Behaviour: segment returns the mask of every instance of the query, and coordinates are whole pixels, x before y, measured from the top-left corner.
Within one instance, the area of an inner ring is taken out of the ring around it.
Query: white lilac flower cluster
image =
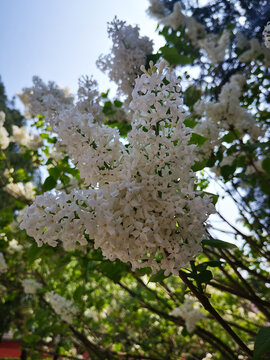
[[[70,112],[75,112],[79,115],[83,113],[86,119],[91,108],[91,118],[95,122],[102,122],[104,118],[102,111],[102,107],[100,104],[101,97],[97,89],[97,82],[91,78],[84,77],[79,80],[79,86],[77,96],[78,101],[74,105],[74,97],[72,96],[66,91],[58,87],[54,82],[49,82],[47,86],[41,79],[36,76],[33,79],[33,86],[29,88],[24,88],[22,93],[18,95],[26,107],[26,112],[29,116],[34,117],[38,115],[43,115],[46,125],[49,125],[57,134],[59,125],[58,123],[64,115]],[[62,143],[62,149],[65,150],[65,147]],[[61,147],[61,143],[56,145]]]
[[[21,182],[16,183],[10,182],[10,183],[6,185],[3,189],[8,193],[14,197],[17,198],[23,198],[27,200],[34,200],[35,196],[34,186],[32,182],[23,183]]]
[[[190,261],[200,253],[201,249],[200,243],[205,231],[204,224],[210,214],[215,211],[209,197],[194,189],[195,174],[191,168],[196,158],[194,145],[189,145],[190,137],[190,129],[185,127],[183,122],[185,118],[182,107],[180,82],[174,71],[168,68],[164,61],[155,67],[152,63],[148,72],[142,67],[143,75],[137,79],[132,95],[133,99],[130,106],[134,113],[131,131],[128,136],[128,144],[124,145],[121,141],[117,130],[95,122],[91,114],[84,114],[77,111],[76,106],[74,110],[66,110],[56,117],[57,127],[53,126],[58,132],[59,137],[65,145],[72,160],[78,167],[84,180],[86,189],[72,190],[70,194],[62,192],[48,193],[37,197],[34,203],[25,211],[21,228],[26,229],[29,235],[34,237],[39,245],[46,243],[55,247],[60,240],[65,248],[75,248],[78,244],[83,247],[88,243],[87,239],[94,239],[94,248],[101,248],[104,256],[111,260],[119,259],[124,262],[130,262],[133,269],[151,266],[154,272],[163,268],[166,274],[172,273],[177,274],[180,267],[186,267]]]
[[[0,151],[2,148],[2,150],[6,149],[9,145],[10,141],[9,135],[5,127],[4,128],[5,117],[5,113],[2,111],[0,111]]]
[[[175,2],[172,13],[164,6],[164,2],[161,0],[150,0],[150,5],[147,11],[149,15],[158,20],[160,24],[171,27],[176,31],[181,26],[186,28],[186,34],[191,41],[193,46],[203,49],[206,53],[211,63],[215,65],[218,62],[223,61],[230,41],[230,32],[225,29],[221,35],[213,34],[207,34],[204,25],[198,22],[194,17],[185,15],[181,6],[180,2]],[[256,58],[261,54],[265,55],[263,61],[265,66],[270,66],[270,51],[266,48],[270,48],[270,21],[266,26],[263,33],[265,46],[262,46],[258,39],[254,38],[249,40],[243,35],[241,33],[237,34],[237,47],[245,50],[239,57],[239,62],[248,62]]]
[[[87,113],[91,112],[96,122],[102,123],[104,119],[104,115],[102,112],[102,108],[100,104],[101,100],[101,96],[98,90],[98,86],[97,81],[92,78],[86,76],[79,79],[79,87],[77,93],[78,100],[77,105],[78,110],[82,113]]]
[[[203,118],[202,119],[193,131],[204,136],[209,139],[203,145],[200,150],[206,155],[209,155],[215,145],[219,145],[222,141],[220,135],[224,135],[224,131],[237,130],[241,137],[247,134],[254,140],[258,139],[258,137],[262,135],[262,130],[257,126],[253,115],[240,105],[240,97],[242,92],[242,88],[245,83],[245,76],[238,74],[231,76],[229,83],[228,81],[222,88],[217,103],[213,102],[205,103],[200,100],[194,106],[194,111]]]
[[[176,30],[181,26],[186,28],[186,34],[191,41],[193,45],[204,50],[209,58],[212,64],[215,64],[219,62],[224,60],[226,50],[229,44],[230,40],[230,33],[225,30],[221,35],[213,34],[206,34],[205,26],[197,21],[194,17],[190,16],[186,16],[183,12],[180,2],[175,2],[172,13],[165,7],[162,0],[150,0],[150,5],[148,9],[148,13],[159,21],[159,23],[164,25],[169,26]]]
[[[53,292],[48,292],[50,293],[46,293],[46,299],[50,304],[55,312],[55,313],[59,315],[61,319],[69,324],[73,323],[74,319],[79,312],[77,308],[72,301],[66,299],[58,294]]]
[[[261,44],[259,40],[256,38],[248,39],[242,34],[237,35],[237,39],[236,46],[240,49],[244,49],[243,53],[239,56],[239,61],[242,62],[249,62],[253,60],[257,59],[258,56],[263,55],[263,63],[266,67],[270,66],[270,52],[269,48],[265,45]]]
[[[32,279],[26,279],[28,278],[21,280],[25,294],[36,294],[37,290],[41,288],[42,286],[42,284]]]
[[[220,36],[216,34],[210,34],[198,41],[198,45],[206,52],[209,59],[211,63],[215,65],[216,64],[224,60],[226,49],[227,49],[230,42],[230,35],[229,31],[225,30],[224,30],[221,36]]]
[[[39,77],[35,76],[34,75],[33,80],[34,86],[30,88],[24,88],[22,94],[17,94],[26,107],[25,116],[31,118],[41,114],[45,116],[45,119],[48,119],[53,118],[58,111],[62,110],[68,106],[73,103],[73,97],[69,95],[68,90],[62,89],[53,82],[49,82],[47,86]]]
[[[152,54],[153,50],[153,42],[146,36],[140,38],[139,31],[139,27],[137,26],[133,27],[116,18],[112,22],[108,24],[108,36],[112,39],[113,45],[110,54],[106,55],[101,55],[96,63],[99,69],[105,72],[108,72],[110,80],[114,81],[118,86],[118,92],[121,94],[127,95],[127,102],[131,101],[131,94],[135,84],[136,77],[141,74],[140,66],[146,63],[146,58],[148,54]]]
[[[7,272],[8,268],[3,254],[4,253],[0,252],[0,274],[3,273]]]
[[[21,127],[15,126],[17,125],[12,125],[12,136],[9,136],[8,132],[4,126],[5,118],[5,113],[1,111],[0,112],[0,149],[5,149],[8,147],[10,142],[17,142],[18,144],[26,147],[33,150],[37,150],[42,144],[42,141],[38,135],[34,135],[28,132],[27,128],[25,126]]]
[[[12,129],[12,134],[11,141],[17,142],[20,145],[25,147],[29,149],[36,150],[42,145],[42,139],[37,135],[29,133],[29,132],[25,126],[21,127],[14,125],[13,124]]]
[[[268,22],[264,29],[263,33],[265,46],[268,48],[270,48],[270,22]]]
[[[201,38],[205,36],[205,26],[197,21],[194,17],[184,15],[180,2],[175,2],[172,13],[164,6],[164,2],[161,0],[150,0],[150,5],[147,11],[150,16],[158,20],[160,24],[171,27],[176,30],[181,26],[186,27],[186,32],[193,45],[198,46],[198,42]]]
[[[17,240],[15,239],[11,239],[13,240],[9,241],[8,248],[8,252],[11,254],[15,254],[13,253],[20,252],[23,248],[23,246],[19,244]]]
[[[184,319],[185,321],[186,328],[189,333],[193,332],[197,323],[205,317],[205,315],[201,312],[200,308],[194,306],[194,302],[195,303],[193,299],[189,297],[186,297],[184,302],[182,306],[176,308],[171,311],[170,315],[176,317],[180,317]]]

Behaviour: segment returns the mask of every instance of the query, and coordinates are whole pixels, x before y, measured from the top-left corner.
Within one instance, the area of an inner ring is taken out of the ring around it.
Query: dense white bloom
[[[224,135],[224,131],[228,131],[236,129],[240,134],[241,137],[247,133],[254,141],[263,134],[261,129],[256,125],[256,121],[253,116],[253,115],[240,105],[240,98],[242,91],[242,87],[245,83],[245,79],[243,75],[237,74],[230,78],[230,81],[225,84],[222,88],[217,102],[213,102],[205,103],[199,100],[194,106],[194,112],[202,116],[202,119],[193,131],[204,136],[209,139],[207,140],[200,149],[205,154],[210,154],[215,145],[220,145],[222,135]]]
[[[24,279],[21,281],[25,293],[28,294],[36,294],[37,290],[41,288],[42,286],[42,284],[32,279]]]
[[[73,97],[69,95],[68,90],[62,89],[53,82],[49,82],[47,86],[38,76],[33,76],[33,82],[34,86],[30,88],[24,88],[22,93],[18,95],[26,107],[27,111],[25,115],[31,118],[41,114],[45,116],[45,120],[49,123],[54,116],[60,111],[68,107],[73,103]]]
[[[160,19],[164,18],[168,13],[167,9],[166,9],[162,0],[149,0],[150,4],[147,10],[147,13],[155,18]]]
[[[84,179],[85,185],[94,185],[112,180],[115,174],[115,169],[121,159],[122,154],[125,148],[122,143],[117,129],[103,125],[96,124],[91,113],[81,113],[75,108],[59,113],[57,120],[58,128],[54,128],[59,134],[60,143],[66,146],[66,150],[71,159],[77,166],[80,171],[80,175]]]
[[[56,161],[59,161],[64,159],[66,155],[66,146],[57,142],[51,149],[50,153],[50,157]]]
[[[4,187],[4,190],[13,196],[13,197],[18,198],[22,197],[26,199],[27,200],[34,200],[35,197],[34,186],[32,183],[33,182],[21,183],[23,182],[13,183],[11,182]]]
[[[12,136],[11,141],[14,141],[21,145],[33,150],[37,150],[42,144],[42,139],[37,135],[30,134],[25,126],[21,127],[14,125],[12,126],[12,131],[13,135]]]
[[[171,27],[176,30],[181,26],[186,27],[187,35],[193,44],[197,47],[199,46],[198,41],[202,38],[205,33],[205,26],[197,21],[194,17],[184,15],[180,2],[175,2],[172,13],[165,7],[162,0],[150,0],[150,5],[147,10],[148,14],[158,20],[160,24]]]
[[[112,261],[118,258],[124,262],[131,262],[133,269],[147,266],[151,266],[154,271],[164,269],[166,274],[173,273],[177,274],[180,267],[185,267],[201,250],[200,242],[204,232],[204,224],[209,214],[215,211],[209,197],[194,189],[195,174],[191,168],[196,158],[194,145],[189,145],[190,129],[185,127],[183,122],[185,118],[182,107],[180,82],[175,73],[162,62],[155,68],[152,63],[148,73],[142,66],[143,75],[137,79],[130,106],[134,113],[131,131],[128,135],[128,144],[123,145],[116,130],[93,122],[91,115],[79,113],[78,110],[62,112],[57,119],[59,135],[73,161],[78,167],[89,188],[81,190],[72,190],[70,194],[59,192],[38,196],[33,205],[25,211],[21,227],[26,229],[29,235],[34,237],[40,246],[44,243],[54,246],[62,240],[64,248],[74,248],[78,245],[84,246],[88,243],[87,238],[94,239],[94,248],[101,248],[104,256]]]
[[[270,22],[268,22],[264,29],[263,33],[265,46],[268,48],[270,48]]]
[[[3,254],[4,253],[0,252],[0,274],[6,272],[7,272],[8,268]]]
[[[108,34],[113,42],[111,53],[105,56],[101,55],[97,62],[97,66],[103,71],[108,72],[109,78],[117,84],[119,93],[123,94],[128,96],[127,101],[130,101],[131,97],[131,93],[134,86],[136,77],[141,74],[140,67],[141,65],[146,63],[146,55],[153,53],[153,42],[146,36],[140,38],[139,31],[139,27],[137,26],[133,27],[115,18],[112,22],[108,24]]]
[[[8,252],[12,254],[16,252],[20,252],[23,248],[23,246],[19,244],[17,240],[16,239],[12,239],[9,243],[8,246],[9,244],[8,248]]]
[[[72,301],[66,299],[58,294],[57,294],[53,292],[48,292],[50,293],[46,293],[46,300],[49,302],[56,314],[58,314],[62,320],[63,320],[69,324],[72,324],[74,320],[79,311]]]
[[[239,31],[236,35],[236,47],[240,48],[238,49],[243,49],[249,46],[249,40],[240,32]]]
[[[89,112],[93,115],[94,121],[102,123],[104,119],[104,115],[102,111],[102,106],[100,105],[101,97],[98,91],[98,85],[96,81],[92,78],[86,77],[80,78],[79,83],[79,87],[77,93],[78,101],[76,106],[81,113],[89,113]]]
[[[1,111],[0,112],[0,149],[6,149],[8,146],[10,142],[9,134],[4,126],[5,118],[5,113]]]
[[[243,46],[244,48],[249,47],[249,49],[248,49],[242,53],[239,57],[239,61],[242,62],[249,62],[256,59],[260,55],[264,55],[263,60],[263,62],[265,66],[269,66],[270,64],[270,49],[262,45],[257,38],[252,38],[251,40],[247,40],[247,45]],[[246,42],[242,41],[243,44],[239,44],[238,46],[240,47],[240,45],[244,45],[245,43]]]
[[[230,33],[226,30],[225,29],[220,37],[216,34],[210,34],[208,35],[204,38],[198,41],[198,45],[203,49],[205,50],[212,64],[215,64],[219,62],[224,60],[225,54],[225,52],[229,44],[230,40]]]
[[[164,17],[165,18],[160,19],[160,23],[166,26],[170,26],[175,30],[177,30],[180,25],[185,25],[186,21],[186,17],[182,12],[182,8],[179,2],[176,2],[174,5],[173,10],[171,13]]]
[[[189,297],[186,297],[184,302],[183,305],[172,310],[170,314],[171,315],[175,317],[180,317],[184,319],[187,330],[190,334],[194,330],[197,323],[205,317],[203,313],[201,312],[200,308],[194,306],[195,303],[193,299]]]
[[[205,33],[205,26],[197,21],[194,17],[186,17],[186,20],[187,34],[191,41],[194,46],[198,47],[198,41],[202,38]]]
[[[23,210],[18,211],[18,213],[16,217],[17,218],[14,218],[10,225],[10,230],[13,232],[18,232],[19,230],[19,225],[22,220],[23,214],[25,210],[25,208],[21,209]],[[12,252],[12,246],[10,249],[10,252]],[[14,247],[14,251],[18,251],[15,249],[15,245]],[[14,238],[12,241],[16,241]],[[22,245],[18,245],[19,248]]]

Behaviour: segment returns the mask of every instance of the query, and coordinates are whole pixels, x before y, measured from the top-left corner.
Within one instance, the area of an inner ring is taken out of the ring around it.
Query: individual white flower
[[[56,314],[58,314],[62,320],[63,320],[69,324],[73,323],[74,319],[78,313],[79,312],[77,307],[76,307],[72,301],[66,299],[58,294],[53,292],[48,292],[50,293],[46,293],[46,300],[49,302]]]
[[[5,149],[9,146],[10,140],[9,135],[5,127],[4,128],[5,117],[5,113],[2,111],[0,111],[0,149]]]
[[[88,243],[88,239],[94,239],[94,248],[101,248],[104,256],[111,260],[119,259],[124,262],[130,262],[134,269],[149,266],[155,271],[164,269],[166,274],[173,273],[177,275],[180,267],[184,267],[201,252],[201,238],[205,232],[204,223],[214,208],[209,197],[194,189],[195,174],[191,169],[196,158],[195,145],[189,145],[191,130],[184,125],[185,114],[183,113],[180,81],[173,70],[169,69],[164,61],[155,67],[152,63],[148,72],[142,67],[143,75],[137,79],[130,106],[134,113],[131,131],[128,135],[126,147],[121,141],[116,130],[94,122],[91,116],[75,110],[62,112],[56,120],[60,139],[64,143],[72,161],[76,163],[85,182],[85,189],[72,190],[69,195],[64,192],[47,193],[37,197],[35,201],[25,212],[21,226],[29,235],[34,237],[39,245],[46,243],[54,247],[61,241],[65,249],[80,246],[84,248]]]
[[[97,66],[103,71],[108,72],[110,79],[118,85],[118,92],[121,94],[127,95],[127,102],[129,102],[131,98],[131,93],[134,86],[136,77],[141,74],[140,67],[141,65],[146,63],[146,56],[153,53],[153,42],[146,36],[140,38],[139,31],[139,27],[137,26],[133,27],[115,18],[112,22],[108,24],[108,36],[113,40],[113,45],[110,54],[105,56],[101,55],[97,62]]]
[[[264,29],[263,33],[265,46],[268,48],[270,48],[270,22],[268,22]]]
[[[202,360],[211,360],[213,358],[212,354],[208,353],[206,355]]]
[[[35,197],[34,186],[32,183],[33,182],[21,183],[23,182],[14,183],[10,182],[12,183],[7,184],[4,188],[5,191],[13,196],[13,197],[18,198],[22,197],[26,199],[27,200],[34,200]]]
[[[184,319],[187,330],[189,333],[193,332],[197,323],[205,317],[205,315],[201,312],[200,308],[194,306],[195,302],[192,298],[188,297],[186,297],[184,302],[182,306],[176,308],[171,311],[170,315],[176,317],[180,317]]]
[[[0,252],[0,274],[3,273],[7,272],[8,268],[3,254],[4,253]]]
[[[36,294],[37,290],[41,288],[42,286],[42,284],[32,279],[24,279],[21,281],[25,293],[28,294]]]

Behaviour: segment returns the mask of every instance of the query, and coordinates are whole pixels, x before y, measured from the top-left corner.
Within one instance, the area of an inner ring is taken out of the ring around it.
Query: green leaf
[[[150,277],[149,282],[159,282],[165,279],[166,278],[168,277],[164,275],[164,270],[159,270],[158,272],[154,274]]]
[[[222,141],[224,141],[228,143],[232,143],[233,141],[237,139],[237,137],[234,133],[230,131],[231,132],[229,132],[225,135],[222,137]]]
[[[193,132],[190,140],[188,144],[190,145],[193,144],[200,146],[202,146],[205,142],[206,141],[209,139],[201,135],[194,133]]]
[[[219,195],[207,192],[203,192],[208,195],[212,198],[212,202],[215,206],[219,198]]]
[[[41,339],[42,338],[38,335],[34,334],[27,334],[23,336],[23,342],[28,343],[36,343],[40,341]]]
[[[206,166],[206,161],[202,160],[204,161],[195,161],[194,165],[192,166],[192,170],[194,171],[198,171],[204,169]]]
[[[221,265],[223,263],[219,261],[208,261],[203,263],[202,263],[196,266],[196,270],[199,272],[201,272],[207,269],[208,265],[210,267],[217,267]]]
[[[122,101],[116,99],[115,101],[114,99],[114,105],[119,108],[121,108],[123,104],[123,102],[120,102]]]
[[[198,123],[195,119],[191,117],[187,117],[184,121],[185,126],[190,128],[194,128]]]
[[[262,168],[268,173],[270,173],[270,158],[265,158],[262,162]]]
[[[237,248],[237,246],[236,245],[225,241],[214,239],[205,239],[201,242],[203,246],[208,246],[216,248],[233,249]]]
[[[31,265],[37,258],[41,257],[42,253],[44,249],[42,247],[38,247],[35,242],[27,249],[26,256],[27,254],[27,260]]]
[[[254,349],[253,360],[256,360],[269,359],[270,355],[270,327],[265,327],[260,329],[256,337],[255,342]],[[267,354],[267,357],[262,356]]]
[[[49,171],[50,176],[51,176],[56,180],[58,179],[61,173],[58,167],[52,167],[54,168],[50,168]]]
[[[112,115],[116,112],[115,111],[113,108],[113,103],[112,105],[111,101],[107,101],[104,103],[103,112],[106,116]]]
[[[109,89],[105,92],[102,92],[101,95],[102,98],[107,98],[110,90]]]
[[[46,178],[42,187],[42,189],[44,192],[54,189],[57,184],[57,182],[54,177],[50,176]]]
[[[152,61],[153,61],[154,64],[158,61],[161,56],[161,54],[149,54],[151,55],[147,55],[146,60],[146,66],[145,66],[147,70],[149,67],[149,62]]]
[[[118,260],[112,262],[108,260],[106,260],[100,264],[99,268],[103,274],[104,274],[115,282],[119,282],[124,274],[127,268],[125,264]]]
[[[150,275],[152,271],[150,267],[146,267],[144,268],[136,269],[135,274],[137,276],[143,276],[147,274],[148,275]]]
[[[160,50],[164,59],[168,61],[171,65],[184,65],[193,63],[194,58],[189,57],[185,55],[182,55],[178,53],[175,47],[171,47],[165,46],[163,47],[161,47]]]
[[[195,103],[201,98],[201,92],[196,86],[192,85],[193,86],[188,87],[184,94],[184,104],[192,108]]]
[[[236,169],[236,168],[233,164],[232,166],[230,165],[225,165],[221,167],[221,174],[223,177],[226,182],[234,173]]]
[[[197,279],[195,280],[201,284],[205,283],[209,283],[212,280],[213,276],[211,271],[209,270],[203,270],[203,271],[196,275],[195,279]]]

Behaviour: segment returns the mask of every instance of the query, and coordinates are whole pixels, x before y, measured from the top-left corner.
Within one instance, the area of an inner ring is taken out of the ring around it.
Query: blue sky
[[[76,0],[0,0],[0,74],[5,85],[8,96],[10,97],[21,91],[22,87],[31,86],[32,75],[39,75],[44,81],[53,80],[62,86],[69,87],[72,92],[76,91],[78,78],[82,75],[92,75],[98,80],[101,90],[106,90],[110,85],[106,76],[96,68],[95,62],[101,53],[108,53],[111,45],[106,32],[107,22],[112,20],[115,15],[133,25],[138,24],[143,35],[147,35],[154,40],[157,47],[162,45],[162,40],[155,32],[157,23],[145,13],[148,6],[148,0],[116,0],[112,1]],[[20,105],[18,100],[15,104]]]

